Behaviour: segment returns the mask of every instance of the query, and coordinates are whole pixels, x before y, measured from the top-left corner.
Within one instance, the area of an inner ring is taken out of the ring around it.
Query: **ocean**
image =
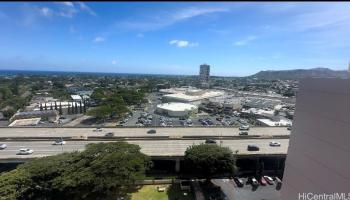
[[[185,76],[187,75],[177,75],[157,74],[147,74],[127,73],[115,73],[109,72],[111,73],[101,72],[81,72],[61,71],[47,71],[27,70],[1,70],[0,68],[0,76],[15,76],[19,75],[30,76],[77,76],[109,76],[124,77],[129,76],[127,77],[140,76],[147,77],[145,76],[151,77],[149,76],[156,77],[154,76],[161,77],[165,77],[170,76],[174,77]]]

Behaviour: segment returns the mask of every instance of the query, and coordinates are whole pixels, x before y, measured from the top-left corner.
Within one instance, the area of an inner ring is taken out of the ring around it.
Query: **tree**
[[[107,105],[103,105],[101,106],[100,106],[93,108],[87,112],[87,115],[93,116],[100,120],[104,120],[111,116],[112,112],[112,110],[111,106]]]
[[[235,157],[232,151],[227,147],[222,147],[215,144],[202,144],[198,145],[195,145],[188,147],[185,153],[185,166],[187,166],[192,173],[196,174],[201,177],[210,178],[214,176],[227,174],[228,173],[232,174],[236,172]]]
[[[59,107],[59,114],[62,115],[63,114],[62,109],[62,105],[60,100]]]
[[[151,163],[149,157],[140,152],[140,147],[137,145],[129,144],[125,142],[112,142],[110,143],[102,143],[88,144],[85,151],[79,152],[65,153],[53,156],[38,158],[21,165],[14,170],[3,174],[0,178],[0,197],[6,199],[44,199],[48,200],[55,199],[88,199],[115,199],[128,197],[128,191],[135,189],[134,181],[144,179],[145,170],[149,168]]]
[[[82,101],[80,101],[79,104],[79,113],[83,113],[82,106]]]
[[[16,112],[13,108],[9,108],[4,110],[3,111],[3,115],[6,119],[10,119]]]

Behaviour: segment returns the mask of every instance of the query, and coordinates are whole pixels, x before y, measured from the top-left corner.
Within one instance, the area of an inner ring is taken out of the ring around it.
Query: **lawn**
[[[143,186],[136,192],[132,194],[132,200],[176,200],[174,199],[183,200],[192,200],[194,199],[191,193],[189,192],[188,191],[188,196],[184,196],[182,193],[178,184],[173,184],[175,185],[147,185]],[[158,192],[157,190],[157,186],[163,187],[167,187],[165,192]]]

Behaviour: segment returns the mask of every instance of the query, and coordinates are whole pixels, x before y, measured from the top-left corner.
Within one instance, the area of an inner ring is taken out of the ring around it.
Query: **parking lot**
[[[247,200],[245,199],[254,200],[260,200],[264,199],[269,200],[279,200],[280,198],[280,191],[277,186],[276,181],[274,181],[273,185],[268,184],[264,185],[261,185],[260,181],[258,178],[259,184],[259,186],[255,187],[254,187],[248,182],[248,178],[240,178],[243,180],[244,184],[242,187],[238,187],[234,180],[232,179],[212,179],[211,182],[220,187],[222,192],[224,193],[225,197],[224,199],[233,200]]]
[[[163,127],[184,126],[182,127],[201,126],[203,127],[208,126],[239,126],[242,121],[248,123],[248,119],[243,119],[237,116],[233,115],[229,115],[209,114],[200,112],[200,113],[187,119],[179,117],[171,117],[158,114],[155,112],[157,104],[161,104],[162,102],[156,94],[152,94],[148,97],[150,102],[146,105],[145,111],[136,110],[132,111],[132,115],[127,117],[121,122],[122,126],[158,126]]]

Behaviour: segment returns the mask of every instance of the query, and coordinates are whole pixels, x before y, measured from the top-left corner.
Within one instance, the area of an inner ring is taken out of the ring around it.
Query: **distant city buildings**
[[[201,87],[206,88],[210,87],[209,86],[210,69],[210,65],[205,64],[201,64],[203,65],[200,65],[200,68],[199,79]]]

